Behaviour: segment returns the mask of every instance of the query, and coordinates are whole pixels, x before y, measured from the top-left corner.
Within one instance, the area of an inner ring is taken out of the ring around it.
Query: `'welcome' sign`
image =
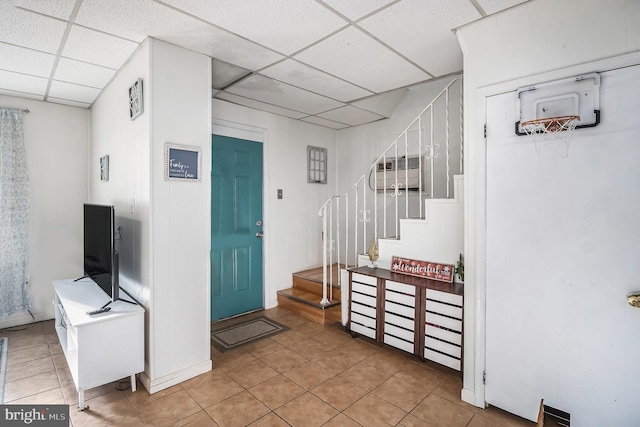
[[[454,265],[443,264],[425,261],[414,260],[393,256],[391,264],[391,270],[395,272],[432,279],[445,282],[452,283],[453,279]]]

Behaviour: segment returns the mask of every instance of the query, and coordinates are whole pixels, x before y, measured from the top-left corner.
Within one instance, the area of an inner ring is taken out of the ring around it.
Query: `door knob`
[[[256,237],[261,238],[263,238],[264,234],[263,232],[257,232],[256,235]]]

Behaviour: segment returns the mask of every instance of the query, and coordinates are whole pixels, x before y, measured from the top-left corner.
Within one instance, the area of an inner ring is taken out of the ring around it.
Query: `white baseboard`
[[[475,393],[473,392],[463,388],[461,392],[461,400],[472,405],[482,408],[484,408],[484,405],[478,405],[475,401]]]
[[[212,360],[208,360],[200,363],[170,374],[160,378],[152,379],[149,378],[146,372],[141,373],[139,376],[140,381],[150,394],[153,394],[160,391],[182,382],[209,371],[212,369]]]

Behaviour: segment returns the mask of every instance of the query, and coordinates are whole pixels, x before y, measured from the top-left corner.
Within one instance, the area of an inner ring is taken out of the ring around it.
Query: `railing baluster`
[[[446,182],[447,186],[446,197],[450,199],[450,180],[449,149],[449,89],[447,88],[445,95],[445,142],[446,164]]]

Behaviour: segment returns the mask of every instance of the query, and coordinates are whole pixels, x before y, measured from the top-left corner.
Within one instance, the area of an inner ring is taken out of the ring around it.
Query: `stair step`
[[[295,313],[307,319],[320,324],[326,324],[341,321],[341,305],[340,301],[335,300],[326,305],[320,304],[321,296],[314,293],[295,288],[291,288],[278,291],[278,306]]]

